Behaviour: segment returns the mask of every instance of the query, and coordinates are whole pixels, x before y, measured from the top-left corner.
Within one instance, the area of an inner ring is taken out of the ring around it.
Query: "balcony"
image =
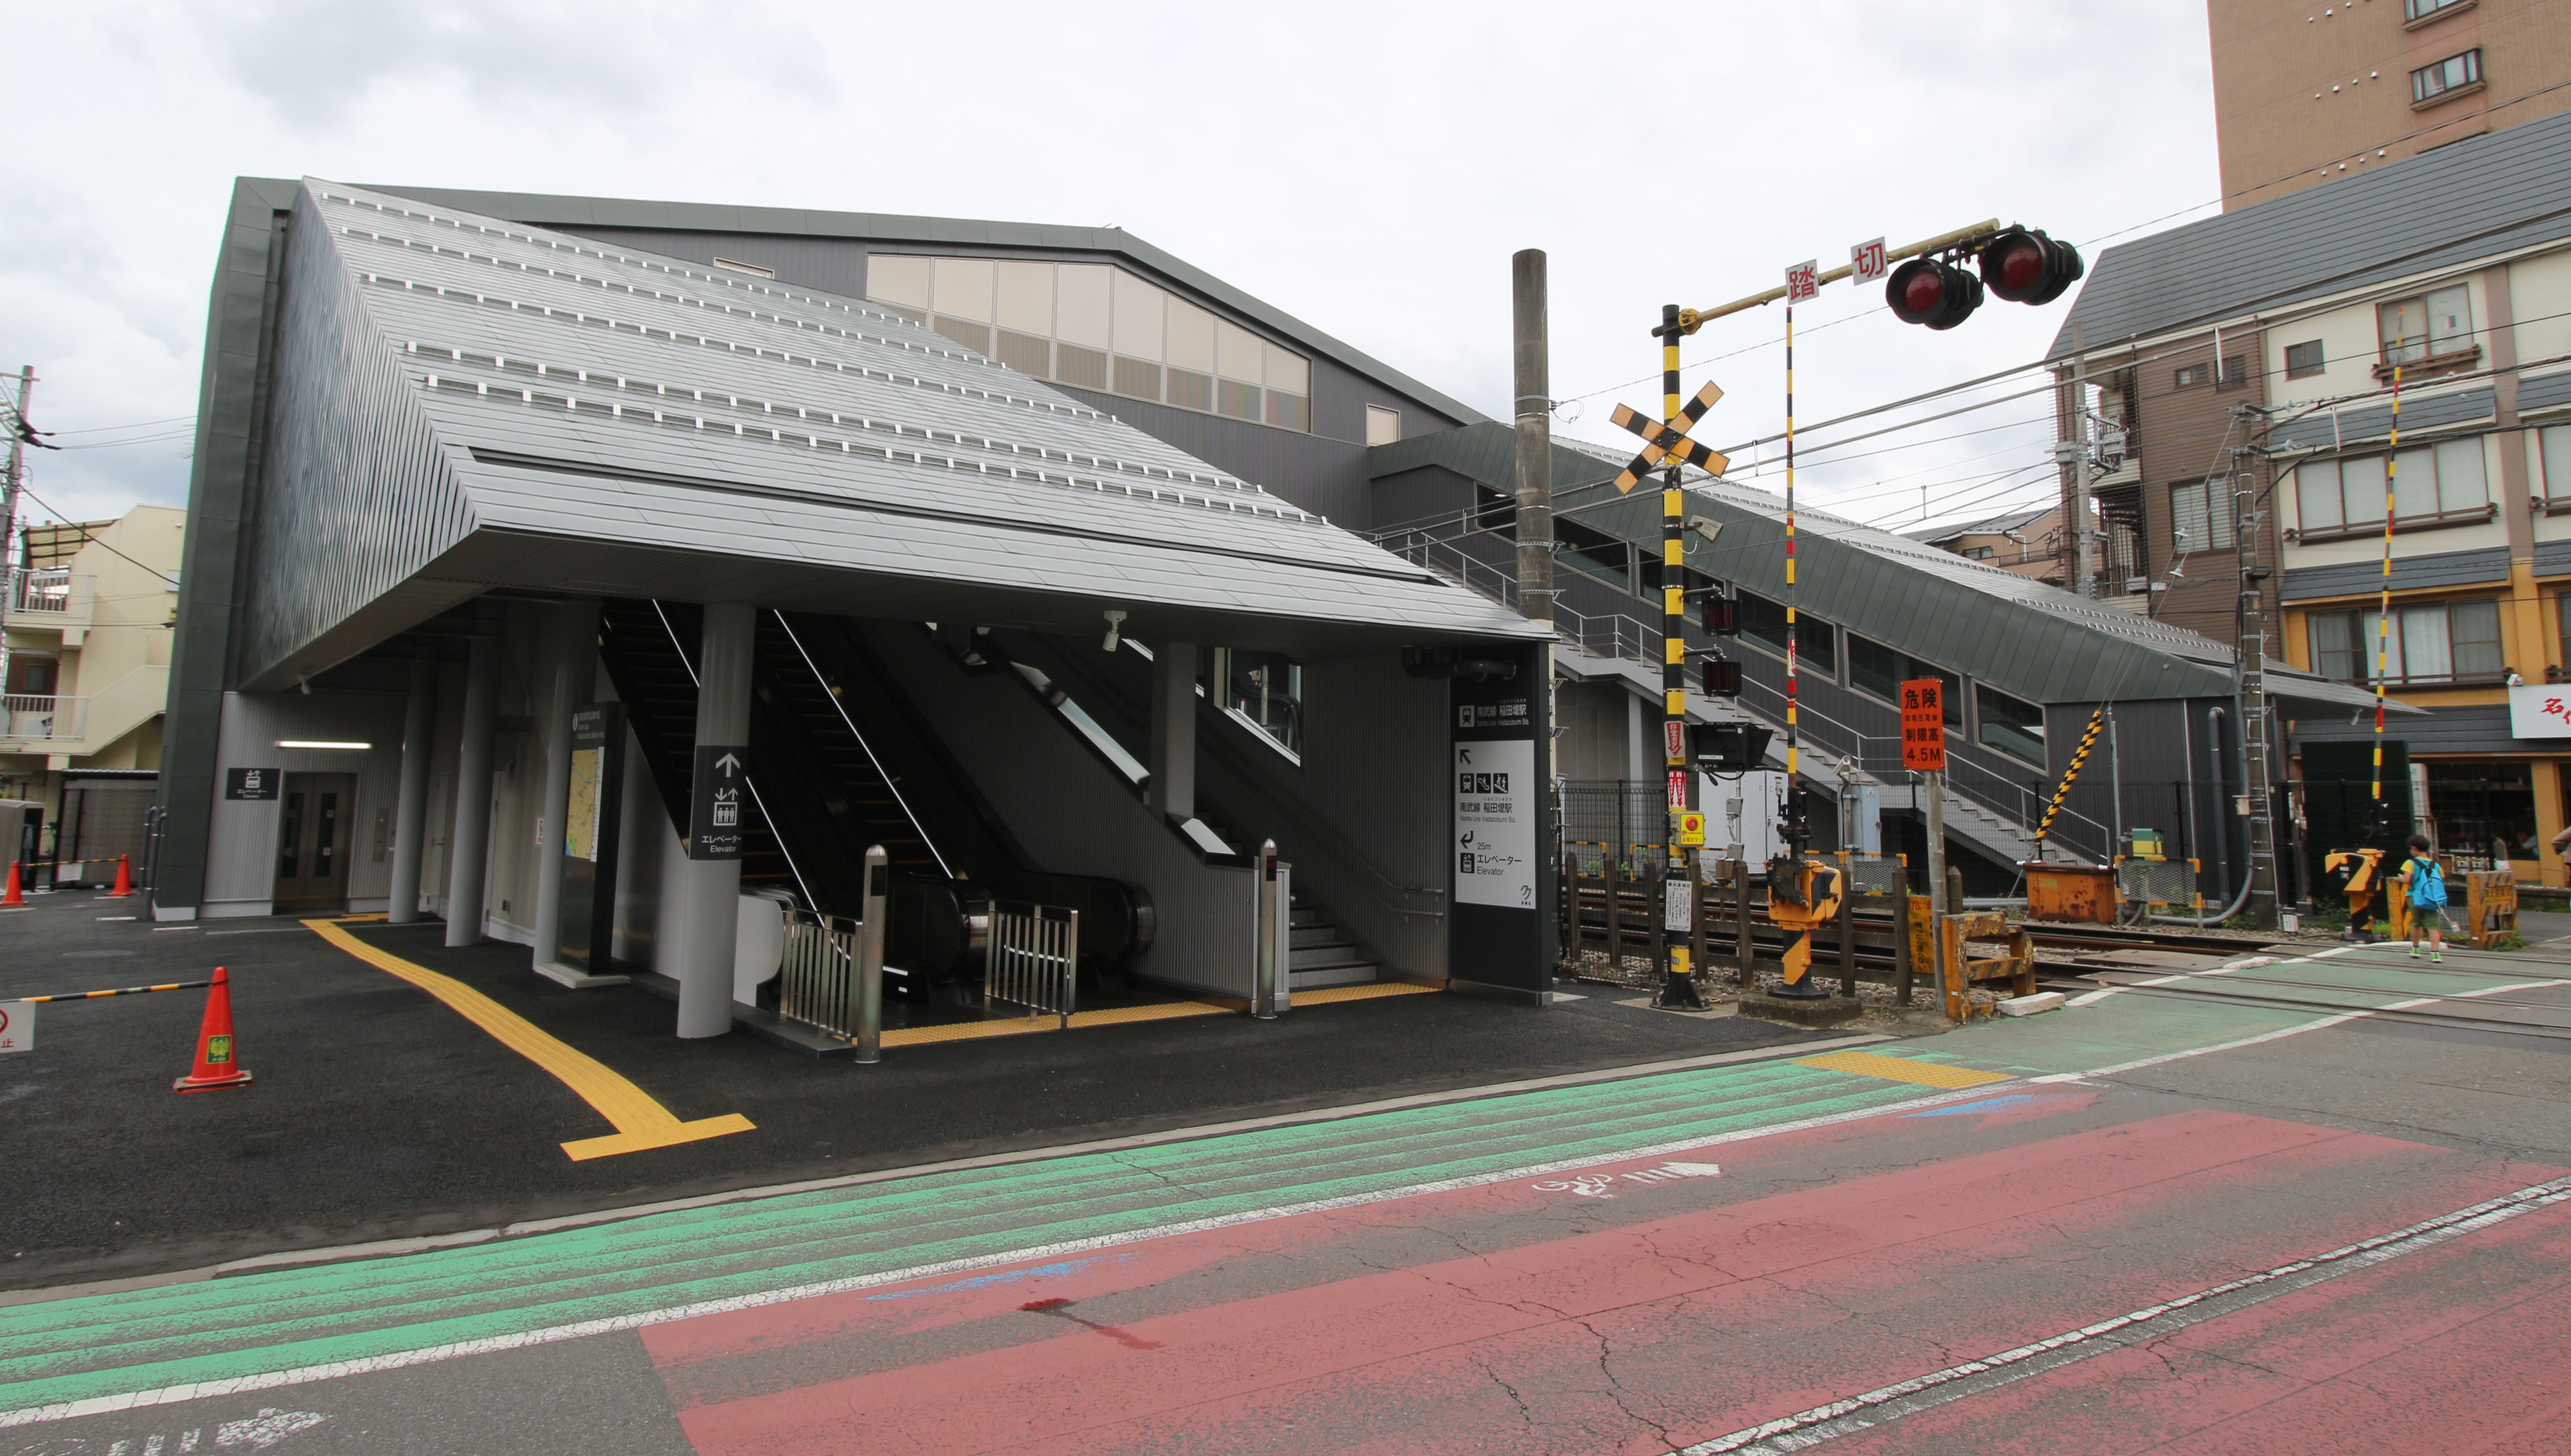
[[[84,735],[88,704],[87,698],[31,695],[0,695],[0,752],[49,751],[53,745],[79,741]]]
[[[6,598],[7,624],[14,628],[82,629],[90,625],[94,595],[94,578],[88,574],[76,574],[65,568],[40,570],[16,569],[10,572]]]

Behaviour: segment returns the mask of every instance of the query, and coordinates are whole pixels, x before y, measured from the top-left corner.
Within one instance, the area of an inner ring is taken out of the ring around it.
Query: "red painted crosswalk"
[[[806,1452],[1666,1451],[2439,1213],[2546,1176],[2445,1150],[2258,1117],[2204,1110],[2133,1116],[2079,1089],[2037,1089],[1925,1115],[1891,1116],[1623,1165],[1176,1235],[1089,1254],[654,1326],[642,1335],[694,1445],[707,1456]],[[1850,1449],[1906,1450],[1904,1432],[1953,1431],[1985,1406],[2040,1434],[2042,1399],[2154,1356],[2111,1353],[1850,1439]],[[2373,1288],[2352,1278],[2282,1297],[2258,1312],[2329,1321],[2347,1292]],[[2388,1281],[2473,1255],[2467,1239],[2361,1276]],[[2510,1237],[2560,1236],[2551,1213],[2507,1225]],[[2377,1339],[2401,1338],[2395,1300],[2376,1305]],[[2129,1450],[2074,1442],[2025,1449]]]

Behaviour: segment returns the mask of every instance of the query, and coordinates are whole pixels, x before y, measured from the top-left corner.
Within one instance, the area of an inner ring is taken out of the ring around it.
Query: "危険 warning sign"
[[[1903,767],[1915,771],[1942,771],[1946,768],[1945,731],[1942,680],[1905,680],[1900,687]]]

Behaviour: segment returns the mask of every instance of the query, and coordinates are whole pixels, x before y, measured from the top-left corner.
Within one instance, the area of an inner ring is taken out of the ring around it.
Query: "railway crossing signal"
[[[1719,386],[1710,381],[1669,420],[1655,420],[1619,403],[1610,416],[1613,423],[1644,438],[1644,447],[1614,481],[1620,494],[1630,493],[1645,472],[1670,460],[1694,466],[1719,477],[1729,468],[1728,457],[1692,439],[1686,434],[1724,394]]]

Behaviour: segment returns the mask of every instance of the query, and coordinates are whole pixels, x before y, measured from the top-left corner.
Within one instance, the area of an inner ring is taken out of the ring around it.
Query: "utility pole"
[[[2236,660],[2241,667],[2238,711],[2243,746],[2250,843],[2250,911],[2259,930],[2276,930],[2280,908],[2275,850],[2274,804],[2270,777],[2269,711],[2264,678],[2265,644],[2264,583],[2273,574],[2261,561],[2261,523],[2269,514],[2259,509],[2255,462],[2261,452],[2254,447],[2234,450],[2235,539],[2239,558],[2240,632]],[[2256,406],[2240,406],[2235,413],[2251,424]]]
[[[2084,600],[2097,597],[2091,550],[2089,471],[2090,450],[2085,375],[2085,326],[2075,318],[2072,324],[2074,349],[2068,418],[2071,436],[2064,461],[2067,469],[2068,515],[2064,532],[2074,554],[2072,569],[2074,592]]]
[[[1531,247],[1515,253],[1512,260],[1517,574],[1520,612],[1530,620],[1549,623],[1554,615],[1554,538],[1550,462],[1549,344],[1547,254]]]
[[[6,693],[11,664],[5,634],[9,606],[19,590],[20,553],[16,548],[16,511],[21,488],[24,449],[31,427],[27,413],[34,377],[32,364],[22,366],[9,427],[9,446],[4,484],[0,484],[0,556],[6,556],[5,566],[0,566],[0,583],[5,583],[5,590],[0,590],[0,693]]]
[[[1701,1010],[1705,1005],[1694,983],[1691,948],[1681,935],[1695,920],[1696,868],[1681,833],[1681,812],[1694,806],[1696,776],[1687,752],[1684,549],[1684,497],[1681,455],[1668,456],[1663,493],[1663,552],[1661,574],[1665,644],[1663,672],[1665,758],[1669,808],[1665,816],[1664,924],[1670,944],[1663,985],[1654,1003],[1663,1008]],[[1681,327],[1679,305],[1666,305],[1662,325],[1665,422],[1676,428],[1686,418],[1680,389]]]

